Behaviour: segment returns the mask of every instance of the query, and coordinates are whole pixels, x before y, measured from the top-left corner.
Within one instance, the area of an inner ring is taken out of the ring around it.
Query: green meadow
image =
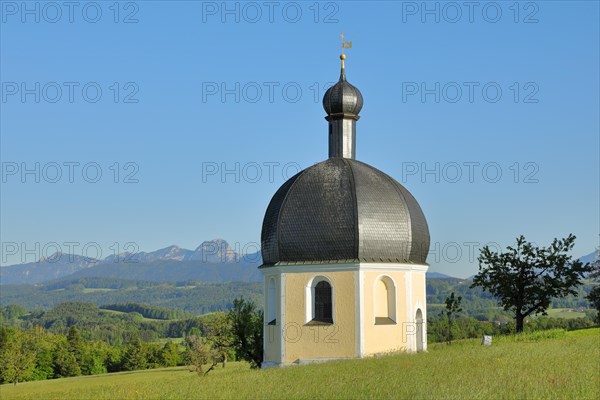
[[[568,308],[554,308],[546,310],[549,317],[560,318],[572,319],[577,318],[581,318],[585,317],[585,313],[583,312],[578,312]]]
[[[360,360],[342,361],[278,369],[252,370],[244,363],[231,363],[225,368],[219,368],[202,377],[182,367],[59,379],[0,386],[1,400],[16,399],[161,399],[282,398],[291,399],[340,398],[439,399],[600,399],[600,328],[566,332],[561,330],[545,331],[506,337],[495,337],[492,346],[482,347],[479,340],[465,340],[448,345],[439,343],[430,346],[428,353],[388,355]]]

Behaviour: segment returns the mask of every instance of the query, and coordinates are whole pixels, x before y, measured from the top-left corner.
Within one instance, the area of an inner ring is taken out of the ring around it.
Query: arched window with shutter
[[[334,320],[334,305],[333,298],[334,296],[332,283],[329,279],[323,276],[315,276],[308,284],[306,288],[306,322],[310,324],[333,324]]]
[[[315,289],[315,301],[314,320],[320,322],[333,323],[332,314],[332,289],[330,284],[326,281],[321,281],[316,284]]]

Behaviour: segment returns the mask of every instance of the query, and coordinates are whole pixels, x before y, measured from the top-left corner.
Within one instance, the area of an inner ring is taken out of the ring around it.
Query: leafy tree
[[[474,277],[472,287],[479,286],[497,297],[504,309],[513,313],[516,324],[516,332],[522,332],[525,318],[530,315],[541,313],[545,316],[553,297],[563,297],[569,294],[576,294],[574,287],[581,284],[581,280],[585,273],[590,271],[589,263],[584,265],[579,261],[572,261],[572,257],[566,254],[573,248],[575,241],[575,236],[571,234],[565,239],[555,239],[549,247],[538,247],[529,242],[522,236],[517,238],[516,247],[507,246],[507,252],[500,253],[492,252],[487,245],[483,248],[479,257],[479,273]]]
[[[207,375],[219,362],[219,354],[215,347],[205,338],[194,335],[190,335],[186,337],[186,360],[192,371],[196,371],[199,376]],[[203,370],[203,365],[210,364],[209,368],[205,373]]]
[[[32,337],[35,342],[36,352],[36,364],[33,375],[32,375],[30,380],[40,380],[51,379],[54,374],[52,355],[52,350],[56,341],[56,337],[50,334],[43,328],[39,326],[35,326],[24,332]]]
[[[33,375],[36,364],[36,344],[31,335],[21,331],[14,331],[4,337],[0,349],[0,375],[3,381],[8,383],[12,382],[16,385],[21,381],[25,381]]]
[[[586,298],[597,312],[596,319],[597,322],[600,323],[600,285],[597,285],[592,289]],[[600,248],[596,250],[596,256],[594,261],[592,264],[592,271],[589,278],[596,281],[596,282],[600,281]]]
[[[124,351],[124,349],[121,345],[116,347],[110,347],[107,352],[105,363],[107,367],[108,372],[117,372],[122,370],[122,366]]]
[[[147,363],[146,368],[158,368],[163,366],[162,352],[163,348],[160,344],[152,343],[144,343],[145,352],[146,356]]]
[[[82,374],[87,375],[94,375],[108,373],[109,355],[111,349],[109,345],[101,341],[96,341],[94,342],[84,342],[84,347],[85,349],[83,357],[83,362],[81,366]]]
[[[161,350],[160,355],[161,364],[166,367],[171,367],[179,365],[180,361],[179,346],[171,341],[167,341]]]
[[[36,360],[36,365],[32,376],[32,380],[40,380],[51,379],[54,375],[54,371],[52,355],[52,349],[46,345],[43,348],[39,349]]]
[[[123,356],[122,365],[122,369],[128,371],[143,369],[147,367],[147,361],[145,349],[143,344],[139,338],[131,343],[127,348],[126,352]]]
[[[591,304],[596,310],[597,311],[596,320],[599,324],[600,322],[600,285],[594,287],[587,297]]]
[[[263,310],[257,310],[256,305],[251,301],[247,301],[242,297],[233,301],[233,307],[228,314],[231,319],[234,346],[239,357],[251,363],[251,368],[260,368],[263,360]]]
[[[67,336],[67,340],[69,352],[73,354],[77,362],[81,366],[83,363],[85,349],[85,345],[83,340],[80,336],[79,332],[75,325],[72,325],[69,329]]]
[[[206,336],[212,343],[216,352],[221,359],[223,368],[226,366],[229,354],[231,351],[234,344],[234,339],[232,327],[232,322],[228,315],[224,313],[214,313],[209,315],[204,323]]]
[[[445,299],[445,311],[441,314],[445,314],[447,321],[447,331],[446,340],[449,345],[453,340],[452,330],[453,322],[456,317],[456,314],[463,311],[460,306],[462,301],[462,296],[455,297],[455,293],[453,291],[450,296]]]
[[[77,376],[81,375],[81,369],[74,354],[69,349],[68,343],[62,336],[62,340],[58,341],[53,351],[53,357],[54,376],[58,378],[65,377]]]

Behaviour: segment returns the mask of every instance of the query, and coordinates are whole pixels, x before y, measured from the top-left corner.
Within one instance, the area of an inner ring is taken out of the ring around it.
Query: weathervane
[[[352,42],[350,41],[344,41],[344,35],[342,32],[340,35],[341,39],[342,53],[340,56],[340,58],[342,62],[342,69],[344,69],[344,61],[346,57],[344,53],[344,49],[347,49],[352,48]]]

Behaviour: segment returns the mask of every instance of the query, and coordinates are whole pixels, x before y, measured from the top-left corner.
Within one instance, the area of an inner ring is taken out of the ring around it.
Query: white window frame
[[[335,287],[332,282],[330,278],[324,275],[316,275],[311,278],[307,283],[305,287],[305,323],[308,323],[314,320],[315,316],[315,291],[316,285],[320,282],[324,281],[328,283],[331,287],[332,315],[332,324],[335,324],[336,320],[335,293]]]

